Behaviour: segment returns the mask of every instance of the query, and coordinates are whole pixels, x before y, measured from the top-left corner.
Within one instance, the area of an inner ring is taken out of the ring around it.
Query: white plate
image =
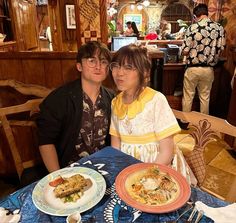
[[[70,168],[64,168],[57,171],[53,172],[46,176],[38,182],[33,191],[32,195],[32,199],[35,206],[41,211],[47,214],[58,216],[67,216],[77,211],[81,213],[91,208],[97,204],[101,200],[105,193],[106,188],[106,184],[104,179],[102,175],[96,171],[92,169],[84,167],[72,167]],[[49,182],[51,181],[60,175],[60,176],[65,177],[69,177],[76,174],[80,174],[86,178],[90,178],[93,184],[91,188],[84,192],[83,196],[75,202],[63,203],[60,198],[56,198],[53,192],[54,187],[49,186]]]

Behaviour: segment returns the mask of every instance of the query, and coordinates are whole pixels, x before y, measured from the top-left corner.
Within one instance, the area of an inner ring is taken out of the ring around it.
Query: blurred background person
[[[169,39],[171,34],[171,23],[170,23],[165,20],[161,20],[160,25],[160,33],[161,39]]]
[[[135,36],[139,37],[139,32],[135,22],[133,22],[132,21],[131,26],[133,30],[133,35],[131,36]]]
[[[132,27],[132,23],[133,22],[129,21],[127,23],[126,21],[127,28],[124,33],[124,36],[133,36],[134,32],[134,31]]]

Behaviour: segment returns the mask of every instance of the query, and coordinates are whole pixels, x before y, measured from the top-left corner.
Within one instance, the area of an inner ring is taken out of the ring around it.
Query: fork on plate
[[[204,213],[202,210],[198,211],[196,207],[194,207],[189,217],[186,222],[187,223],[196,223],[200,222],[201,218],[203,217]],[[197,214],[197,216],[195,220],[196,221],[193,221],[196,214]]]

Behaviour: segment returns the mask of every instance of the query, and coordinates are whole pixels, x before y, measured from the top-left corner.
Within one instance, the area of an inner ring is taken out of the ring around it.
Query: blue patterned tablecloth
[[[142,223],[153,223],[171,221],[176,220],[181,213],[186,209],[186,205],[176,211],[165,214],[154,214],[144,213],[125,204],[118,196],[115,191],[115,187],[114,185],[115,179],[119,172],[129,165],[141,162],[111,147],[106,147],[100,151],[80,160],[76,163],[72,164],[74,166],[83,166],[94,169],[103,175],[105,179],[107,188],[106,192],[102,200],[95,206],[82,214],[82,222],[113,223],[125,223],[129,222]],[[33,223],[42,222],[44,223],[49,222],[66,222],[66,218],[64,217],[51,216],[40,211],[34,206],[32,199],[32,192],[37,182],[35,182],[0,200],[0,207],[4,207],[12,211],[16,209],[20,209],[21,219],[19,221],[23,223],[28,222]],[[191,201],[195,201],[199,200],[212,207],[221,207],[229,204],[212,196],[196,188],[191,188]],[[214,222],[205,216],[204,216],[200,222]],[[189,213],[186,213],[179,222],[183,222],[188,217]]]

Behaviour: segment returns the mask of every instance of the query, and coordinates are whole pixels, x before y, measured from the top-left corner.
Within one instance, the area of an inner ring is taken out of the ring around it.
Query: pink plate
[[[164,165],[149,163],[140,163],[129,166],[120,172],[116,178],[115,184],[116,188],[116,191],[120,198],[127,204],[135,208],[144,212],[153,213],[165,213],[170,212],[176,210],[184,205],[188,200],[190,196],[191,192],[190,186],[189,185],[185,178],[179,173],[171,168]],[[179,193],[177,197],[170,203],[162,205],[149,205],[143,204],[135,200],[131,197],[126,189],[125,185],[127,180],[132,174],[143,171],[144,170],[157,165],[161,172],[169,173],[169,174],[177,183],[179,187]]]

